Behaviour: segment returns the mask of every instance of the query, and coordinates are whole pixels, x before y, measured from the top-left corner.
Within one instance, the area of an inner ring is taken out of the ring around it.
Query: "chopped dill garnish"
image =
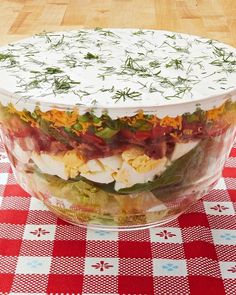
[[[12,66],[16,64],[16,61],[13,55],[9,53],[3,54],[5,53],[0,53],[0,62],[9,61],[10,61],[10,65]]]
[[[80,84],[80,82],[73,81],[69,76],[66,75],[62,77],[55,77],[53,82],[54,92],[61,93],[65,92],[70,89],[76,85]]]
[[[98,55],[93,54],[89,52],[83,57],[86,59],[98,59],[99,58]]]
[[[118,35],[113,32],[109,30],[106,30],[99,27],[95,28],[94,30],[99,32],[100,34],[104,36],[108,36],[117,38],[121,39],[120,38]]]
[[[136,31],[131,34],[139,36],[141,35],[145,35],[146,31],[145,33],[142,29],[140,29]]]
[[[150,67],[155,68],[160,67],[161,63],[157,60],[155,60],[150,62],[149,63]]]
[[[52,43],[52,41],[50,47],[52,48],[56,48],[60,46],[65,42],[63,42],[64,40],[64,33],[61,38],[55,43]]]
[[[136,98],[141,96],[141,93],[136,91],[131,91],[131,88],[127,88],[127,87],[123,90],[117,90],[115,94],[113,95],[112,99],[116,100],[114,101],[116,102],[120,100],[126,101],[126,99],[131,98],[129,99],[135,100],[139,100],[141,99]]]
[[[173,59],[164,66],[167,68],[173,68],[177,70],[179,69],[184,70],[184,67],[182,63],[182,60],[178,59]]]
[[[63,72],[60,68],[56,67],[47,67],[45,70],[45,74],[53,74],[62,73]]]

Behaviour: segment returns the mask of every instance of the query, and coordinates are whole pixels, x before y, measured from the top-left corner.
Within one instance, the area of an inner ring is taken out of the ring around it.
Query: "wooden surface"
[[[220,40],[230,44],[236,46],[236,0],[188,0],[184,1],[180,0],[0,0],[0,45],[5,44],[42,31],[69,30],[75,28],[108,27],[119,27],[142,28],[162,29],[195,34]]]

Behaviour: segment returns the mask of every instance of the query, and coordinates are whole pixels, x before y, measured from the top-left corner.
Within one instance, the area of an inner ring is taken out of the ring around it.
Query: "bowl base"
[[[83,228],[90,230],[107,231],[117,232],[128,231],[144,230],[159,226],[163,225],[176,219],[185,212],[181,212],[181,213],[175,215],[168,218],[164,220],[158,221],[160,222],[156,222],[145,224],[136,225],[122,226],[108,226],[96,224],[83,224],[75,223],[62,217],[57,217],[60,219],[70,224]]]

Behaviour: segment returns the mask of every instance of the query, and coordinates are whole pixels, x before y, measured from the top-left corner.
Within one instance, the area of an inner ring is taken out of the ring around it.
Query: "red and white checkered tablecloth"
[[[218,184],[211,192],[184,214],[177,219],[161,227],[132,232],[110,232],[87,230],[69,224],[57,218],[45,208],[41,202],[31,197],[17,185],[12,173],[8,160],[2,146],[0,146],[0,294],[116,294],[131,294],[184,295],[188,294],[195,295],[222,295],[220,294],[236,295],[236,145],[235,145],[226,164],[223,175]]]

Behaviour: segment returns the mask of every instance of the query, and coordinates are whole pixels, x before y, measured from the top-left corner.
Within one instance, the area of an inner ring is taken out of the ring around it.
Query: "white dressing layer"
[[[150,114],[156,113],[160,118],[166,115],[175,116],[188,111],[193,112],[198,105],[205,110],[218,106],[228,98],[236,99],[236,49],[222,43],[194,36],[164,31],[125,29],[97,29],[93,30],[81,30],[41,34],[4,47],[0,51],[0,100],[4,105],[11,101],[19,109],[26,108],[30,110],[34,109],[35,104],[40,104],[42,110],[53,108],[70,108],[78,105],[81,113],[95,108],[95,113],[98,115],[105,111],[113,118],[133,115],[141,109]]]

